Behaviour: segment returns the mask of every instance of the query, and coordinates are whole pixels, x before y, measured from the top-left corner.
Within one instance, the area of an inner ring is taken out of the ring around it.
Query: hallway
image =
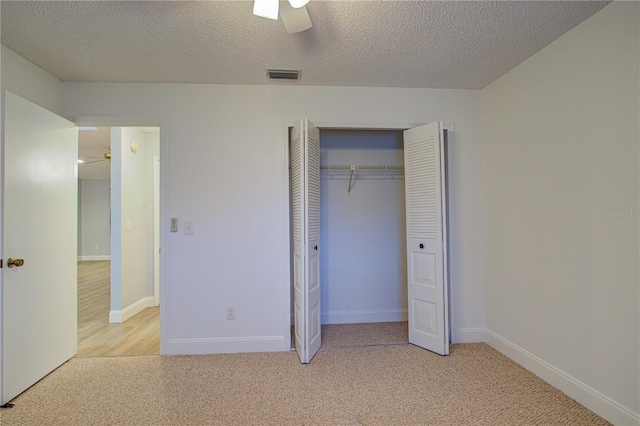
[[[147,308],[120,324],[109,324],[110,298],[110,261],[78,261],[78,357],[153,355],[159,354],[159,307]]]

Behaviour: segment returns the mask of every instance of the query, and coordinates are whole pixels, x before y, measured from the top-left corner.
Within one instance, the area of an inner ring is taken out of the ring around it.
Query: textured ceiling
[[[302,68],[302,81],[271,84],[451,88],[481,89],[604,6],[608,2],[576,1],[518,1],[496,2],[474,1],[311,1],[307,7],[313,23],[312,29],[298,34],[287,34],[282,23],[252,16],[252,1],[79,1],[1,1],[1,39],[3,44],[64,81],[250,84],[268,84],[265,68]]]

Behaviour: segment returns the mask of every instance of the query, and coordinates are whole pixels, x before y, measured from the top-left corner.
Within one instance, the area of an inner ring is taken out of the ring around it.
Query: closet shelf
[[[403,171],[405,167],[394,165],[325,165],[320,167],[320,171]]]
[[[395,165],[325,165],[320,167],[320,171],[339,172],[350,172],[348,187],[348,192],[349,194],[352,188],[353,176],[354,171],[379,172],[390,172],[399,173],[404,171],[404,167]]]

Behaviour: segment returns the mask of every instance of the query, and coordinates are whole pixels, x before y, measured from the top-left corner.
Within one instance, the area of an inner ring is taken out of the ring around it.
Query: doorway
[[[78,240],[78,356],[111,356],[159,354],[159,234],[159,127],[81,127],[79,131]],[[101,249],[100,255],[93,254]]]
[[[2,156],[4,165],[3,196],[0,202],[4,210],[2,228],[3,232],[2,251],[8,257],[0,280],[3,286],[0,324],[3,338],[0,347],[2,370],[0,385],[1,404],[6,403],[77,353],[78,334],[77,321],[77,239],[72,237],[78,232],[77,214],[78,191],[78,125],[8,91],[3,91],[4,127]],[[126,117],[101,119],[93,117],[76,120],[82,123],[140,125],[140,118],[132,119]],[[166,138],[162,145],[166,162],[167,143]],[[157,119],[147,121],[157,124]]]
[[[406,325],[407,309],[404,174],[403,138],[401,130],[320,129],[320,227],[321,231],[320,270],[323,346],[349,346],[409,343]]]
[[[392,344],[403,344],[409,342],[444,355],[449,353],[446,218],[446,166],[445,131],[441,123],[437,122],[403,131],[319,130],[304,118],[290,133],[290,186],[292,298],[295,345],[303,363],[309,362],[319,347],[322,334],[317,326],[330,327],[334,324],[385,324],[400,323],[401,327],[391,328]],[[402,178],[403,163],[409,165],[406,186]],[[320,262],[313,259],[319,245]],[[356,187],[361,191],[360,198],[353,192]]]

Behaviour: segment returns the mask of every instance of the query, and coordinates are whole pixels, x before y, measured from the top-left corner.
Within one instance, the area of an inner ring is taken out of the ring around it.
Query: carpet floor
[[[322,325],[322,347],[345,346],[366,346],[377,345],[400,344],[408,344],[408,322],[365,323]]]
[[[287,425],[437,425],[604,425],[609,423],[485,344],[451,345],[451,356],[443,357],[411,345],[321,349],[309,365],[301,365],[295,352],[235,354],[188,356],[160,356],[73,358],[13,401],[15,407],[0,411],[2,425]]]

